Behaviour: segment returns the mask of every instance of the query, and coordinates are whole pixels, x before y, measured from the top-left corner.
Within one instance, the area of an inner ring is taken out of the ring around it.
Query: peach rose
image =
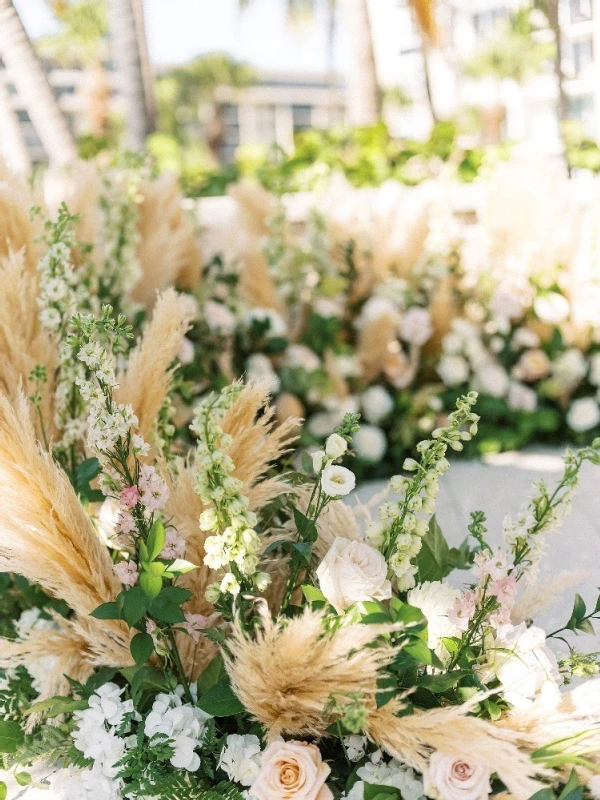
[[[441,752],[434,752],[431,756],[427,773],[425,777],[425,794],[436,800],[486,800],[491,792],[490,777],[490,770],[482,764],[468,762],[454,756]]]
[[[297,800],[333,800],[333,793],[325,784],[331,768],[323,762],[319,749],[314,745],[298,741],[275,741],[263,753],[260,771],[248,792],[249,797],[259,800],[286,800],[291,797]]]

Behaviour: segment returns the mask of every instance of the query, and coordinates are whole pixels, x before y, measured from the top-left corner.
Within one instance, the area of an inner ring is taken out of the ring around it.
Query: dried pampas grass
[[[139,424],[139,432],[148,442],[152,442],[156,419],[171,387],[174,369],[172,365],[176,357],[183,338],[190,326],[194,311],[188,298],[178,294],[172,289],[167,289],[156,301],[151,322],[147,326],[141,339],[132,353],[125,373],[119,377],[120,386],[115,395],[117,402],[131,405],[138,418]]]
[[[293,736],[322,736],[332,721],[324,712],[333,694],[343,704],[359,692],[366,707],[375,707],[379,670],[393,659],[395,652],[382,638],[375,646],[371,646],[384,630],[384,626],[353,624],[342,627],[333,632],[326,632],[323,623],[323,615],[307,609],[304,613],[286,623],[274,622],[267,611],[263,616],[263,628],[251,640],[237,623],[228,642],[229,651],[225,658],[233,689],[250,714],[263,725],[271,739],[283,734]]]
[[[14,409],[7,398],[0,396],[0,479],[2,486],[0,497],[0,569],[17,573],[38,584],[50,594],[65,601],[75,611],[75,619],[62,625],[65,654],[70,671],[73,651],[85,640],[86,646],[80,647],[82,663],[90,667],[103,664],[121,667],[132,662],[128,648],[130,634],[123,622],[95,620],[88,615],[99,605],[114,599],[121,587],[113,571],[110,557],[67,478],[50,454],[40,449],[30,420],[26,397],[22,396]],[[0,657],[18,659],[18,653],[6,643],[0,645]],[[49,688],[55,678],[49,675]],[[20,653],[26,659],[26,649]],[[74,637],[80,644],[73,644]]]
[[[545,786],[536,777],[547,773],[528,758],[532,748],[520,749],[518,735],[497,725],[467,714],[472,704],[430,710],[402,716],[396,716],[402,709],[402,701],[397,699],[370,714],[367,733],[370,738],[392,755],[420,772],[426,771],[431,751],[437,750],[462,759],[467,753],[470,760],[487,766],[491,773],[497,773],[513,797],[519,800],[526,800]]]
[[[4,163],[0,162],[0,256],[6,257],[12,252],[23,251],[24,264],[31,273],[35,272],[36,267],[40,254],[40,245],[35,241],[42,231],[41,221],[38,217],[32,220],[30,212],[31,207],[36,204],[35,199],[23,180],[10,172]]]
[[[37,302],[38,290],[37,274],[29,269],[26,262],[25,250],[15,253],[11,252],[7,258],[0,258],[0,284],[2,288],[0,295],[0,389],[14,406],[19,404],[21,392],[29,392],[34,386],[28,382],[29,375],[36,365],[46,366],[47,383],[40,385],[41,407],[46,435],[50,440],[54,433],[54,400],[56,355],[56,347],[39,323]],[[36,427],[38,438],[42,438],[40,424],[32,404],[28,409]]]
[[[132,291],[134,300],[148,306],[153,302],[156,292],[177,284],[183,288],[192,289],[197,288],[200,278],[202,263],[200,251],[192,226],[186,218],[182,205],[182,199],[175,176],[165,173],[156,180],[142,182],[138,188],[142,198],[139,208],[138,231],[139,235],[138,258],[142,276]]]

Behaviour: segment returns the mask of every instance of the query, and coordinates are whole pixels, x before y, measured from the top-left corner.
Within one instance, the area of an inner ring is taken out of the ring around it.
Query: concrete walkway
[[[562,450],[538,449],[519,453],[508,453],[488,458],[485,462],[456,460],[443,478],[437,506],[437,518],[450,545],[458,545],[466,536],[471,510],[484,510],[488,520],[488,539],[492,545],[502,543],[502,521],[506,514],[516,515],[531,493],[533,482],[542,478],[552,487],[562,473]],[[555,588],[557,573],[574,572],[572,584],[554,606],[535,620],[549,632],[565,624],[570,615],[575,592],[580,592],[590,609],[595,604],[600,582],[600,468],[587,464],[583,467],[580,485],[576,493],[571,514],[565,520],[561,530],[548,536],[548,550],[541,569],[542,587]],[[21,788],[13,784],[8,796],[9,800],[59,800],[54,792]],[[386,484],[382,482],[363,485],[355,494],[365,504],[385,492]],[[578,649],[588,653],[600,649],[600,638],[581,634],[577,640]],[[468,573],[456,572],[453,581],[458,585],[468,581]],[[44,777],[48,771],[40,770],[36,776]],[[562,652],[559,642],[556,652]],[[377,504],[385,499],[380,497]]]

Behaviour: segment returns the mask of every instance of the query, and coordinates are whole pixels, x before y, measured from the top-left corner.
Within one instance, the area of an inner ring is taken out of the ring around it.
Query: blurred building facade
[[[431,96],[439,117],[453,116],[459,108],[480,108],[485,116],[500,104],[505,108],[502,133],[511,139],[529,141],[550,151],[558,146],[559,136],[557,117],[558,87],[551,64],[547,70],[519,84],[512,80],[499,81],[492,78],[472,79],[461,74],[461,67],[495,31],[499,22],[524,5],[522,0],[448,0],[439,4],[440,42],[428,52]],[[379,76],[383,87],[400,86],[414,102],[407,108],[388,112],[390,124],[398,134],[421,137],[429,130],[432,118],[423,75],[424,67],[421,37],[406,0],[369,0]],[[569,118],[580,121],[587,135],[600,140],[600,0],[561,0],[560,9],[563,54],[562,63]]]

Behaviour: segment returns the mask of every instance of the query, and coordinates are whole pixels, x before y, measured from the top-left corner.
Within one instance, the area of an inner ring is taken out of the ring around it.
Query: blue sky
[[[184,62],[201,53],[223,51],[260,69],[274,70],[278,69],[314,72],[323,72],[326,67],[326,36],[323,15],[319,15],[315,24],[291,29],[286,23],[284,0],[254,0],[250,8],[241,14],[238,10],[238,0],[145,0],[147,31],[152,60],[159,65]],[[44,0],[13,0],[31,36],[35,38],[52,30],[53,20]]]

